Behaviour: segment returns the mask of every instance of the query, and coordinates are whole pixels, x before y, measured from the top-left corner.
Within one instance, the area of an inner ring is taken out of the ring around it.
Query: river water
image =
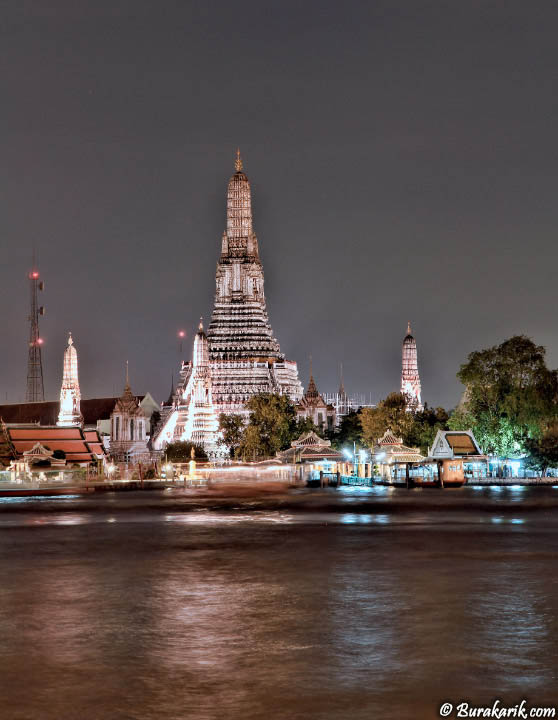
[[[35,499],[0,499],[0,717],[4,719],[231,719],[274,718],[419,720],[439,717],[440,703],[467,700],[484,704],[498,697],[508,706],[525,698],[532,704],[558,704],[558,488],[514,488],[443,490],[348,489],[298,490],[253,495],[245,490],[210,494],[178,490]]]

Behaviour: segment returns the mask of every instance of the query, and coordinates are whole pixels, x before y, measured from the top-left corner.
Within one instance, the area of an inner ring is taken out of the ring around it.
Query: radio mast
[[[26,402],[44,402],[44,387],[41,348],[43,342],[39,332],[39,316],[44,315],[44,307],[38,305],[38,292],[44,290],[44,284],[35,265],[35,258],[33,253],[33,267],[29,274],[31,310],[29,318],[30,326],[30,332],[28,358],[27,381]]]

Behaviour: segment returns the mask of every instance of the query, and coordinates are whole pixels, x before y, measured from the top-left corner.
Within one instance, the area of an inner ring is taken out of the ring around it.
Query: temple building
[[[181,374],[181,384],[171,403],[162,407],[162,419],[160,427],[153,441],[154,450],[163,450],[168,443],[176,441],[189,441],[202,446],[209,457],[226,456],[228,451],[221,441],[218,419],[212,396],[212,379],[208,338],[204,330],[201,319],[194,341],[192,362],[183,363]]]
[[[321,394],[319,393],[311,369],[310,372],[310,378],[308,387],[301,400],[295,407],[297,419],[309,418],[320,431],[331,431],[335,428],[336,422],[336,414],[334,406],[325,402]]]
[[[121,397],[117,399],[110,417],[111,434],[110,439],[110,451],[113,459],[120,461],[133,462],[149,458],[149,450],[147,444],[148,438],[146,432],[147,419],[137,398],[132,393],[129,381],[127,365],[125,387]]]
[[[228,184],[226,228],[222,237],[221,252],[217,265],[214,309],[207,335],[209,350],[213,401],[216,413],[236,413],[247,414],[245,403],[253,396],[260,393],[272,393],[287,394],[295,404],[302,398],[302,390],[296,363],[285,359],[278,342],[273,335],[266,308],[263,270],[259,255],[258,240],[253,229],[250,182],[244,172],[239,152],[237,152],[235,171]]]
[[[80,402],[81,398],[78,374],[78,365],[77,352],[73,342],[71,333],[69,333],[68,344],[64,352],[63,369],[63,377],[60,395],[60,408],[57,423],[58,426],[65,427],[79,426],[83,425],[83,417],[80,410]]]
[[[416,341],[411,332],[411,327],[409,322],[408,324],[407,333],[403,341],[402,350],[401,393],[407,397],[408,409],[414,411],[419,411],[423,409],[421,398],[421,383],[418,369],[417,348]]]

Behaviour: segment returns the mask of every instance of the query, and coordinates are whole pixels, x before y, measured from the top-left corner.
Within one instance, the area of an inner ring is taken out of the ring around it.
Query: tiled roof
[[[31,424],[27,426],[21,425],[12,427],[4,425],[6,435],[17,456],[22,456],[24,452],[29,451],[38,443],[52,451],[61,450],[66,454],[67,461],[89,462],[96,460],[96,456],[106,454],[97,431],[87,431],[87,436],[81,427],[62,428],[57,426],[43,427]]]
[[[7,424],[26,423],[39,423],[43,425],[55,425],[57,421],[60,407],[58,401],[49,401],[45,402],[0,405],[0,416]],[[80,403],[80,409],[83,416],[85,425],[94,425],[100,420],[108,420],[117,401],[117,397],[82,399]],[[145,395],[134,396],[138,403],[142,401]]]
[[[392,429],[387,429],[382,437],[378,441],[378,445],[402,445],[402,439],[395,436],[391,430]]]
[[[292,447],[296,447],[298,448],[303,446],[324,447],[329,447],[332,441],[321,439],[314,431],[310,431],[302,435],[296,440],[291,443]]]

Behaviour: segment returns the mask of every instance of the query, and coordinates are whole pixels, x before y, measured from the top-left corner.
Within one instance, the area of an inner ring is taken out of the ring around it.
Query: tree
[[[352,446],[354,442],[358,444],[362,442],[362,430],[361,418],[362,408],[357,411],[351,411],[342,418],[339,428],[331,435],[332,444],[335,448],[340,449],[345,446]]]
[[[231,456],[237,455],[244,439],[245,425],[243,417],[237,414],[228,414],[221,413],[219,416],[219,426],[222,433],[224,443],[229,447]]]
[[[404,440],[405,444],[413,447],[419,447],[423,454],[427,454],[429,448],[432,444],[438,430],[448,430],[449,414],[443,407],[431,408],[426,405],[423,410],[412,414],[412,422],[410,426],[404,434]]]
[[[191,451],[194,447],[194,456],[197,460],[201,459],[204,460],[208,458],[202,446],[193,443],[189,441],[176,441],[166,445],[165,452],[166,457],[170,462],[183,463],[189,462],[191,459]]]
[[[384,400],[380,401],[376,407],[363,409],[361,415],[363,437],[366,443],[372,447],[388,428],[397,436],[401,436],[404,440],[409,432],[414,420],[414,414],[407,409],[407,397],[400,393],[390,393]]]
[[[471,353],[466,364],[462,365],[457,375],[466,388],[464,402],[451,419],[451,426],[456,429],[457,424],[466,421],[473,430],[484,451],[506,456],[524,451],[528,440],[539,438],[545,427],[557,417],[558,373],[546,367],[544,347],[536,345],[526,336],[514,336],[497,346]]]
[[[528,438],[525,443],[528,455],[526,463],[526,466],[539,472],[542,476],[546,474],[547,468],[558,467],[558,423],[553,423],[543,434],[540,438],[534,439]]]
[[[291,434],[291,440],[298,439],[302,435],[309,432],[314,432],[321,436],[323,433],[323,431],[315,425],[311,418],[305,417],[301,417],[295,421]]]
[[[297,428],[295,409],[287,396],[268,393],[263,393],[251,397],[246,406],[250,413],[249,421],[244,433],[238,452],[244,459],[252,460],[274,456],[278,451],[288,447]]]
[[[364,439],[369,446],[373,447],[386,430],[391,430],[397,437],[401,437],[404,444],[413,447],[419,447],[424,454],[428,453],[428,448],[432,443],[438,429],[447,429],[448,417],[446,410],[440,407],[434,409],[427,406],[422,410],[414,412],[409,410],[408,403],[406,396],[400,393],[391,393],[374,408],[363,408],[361,418]]]

